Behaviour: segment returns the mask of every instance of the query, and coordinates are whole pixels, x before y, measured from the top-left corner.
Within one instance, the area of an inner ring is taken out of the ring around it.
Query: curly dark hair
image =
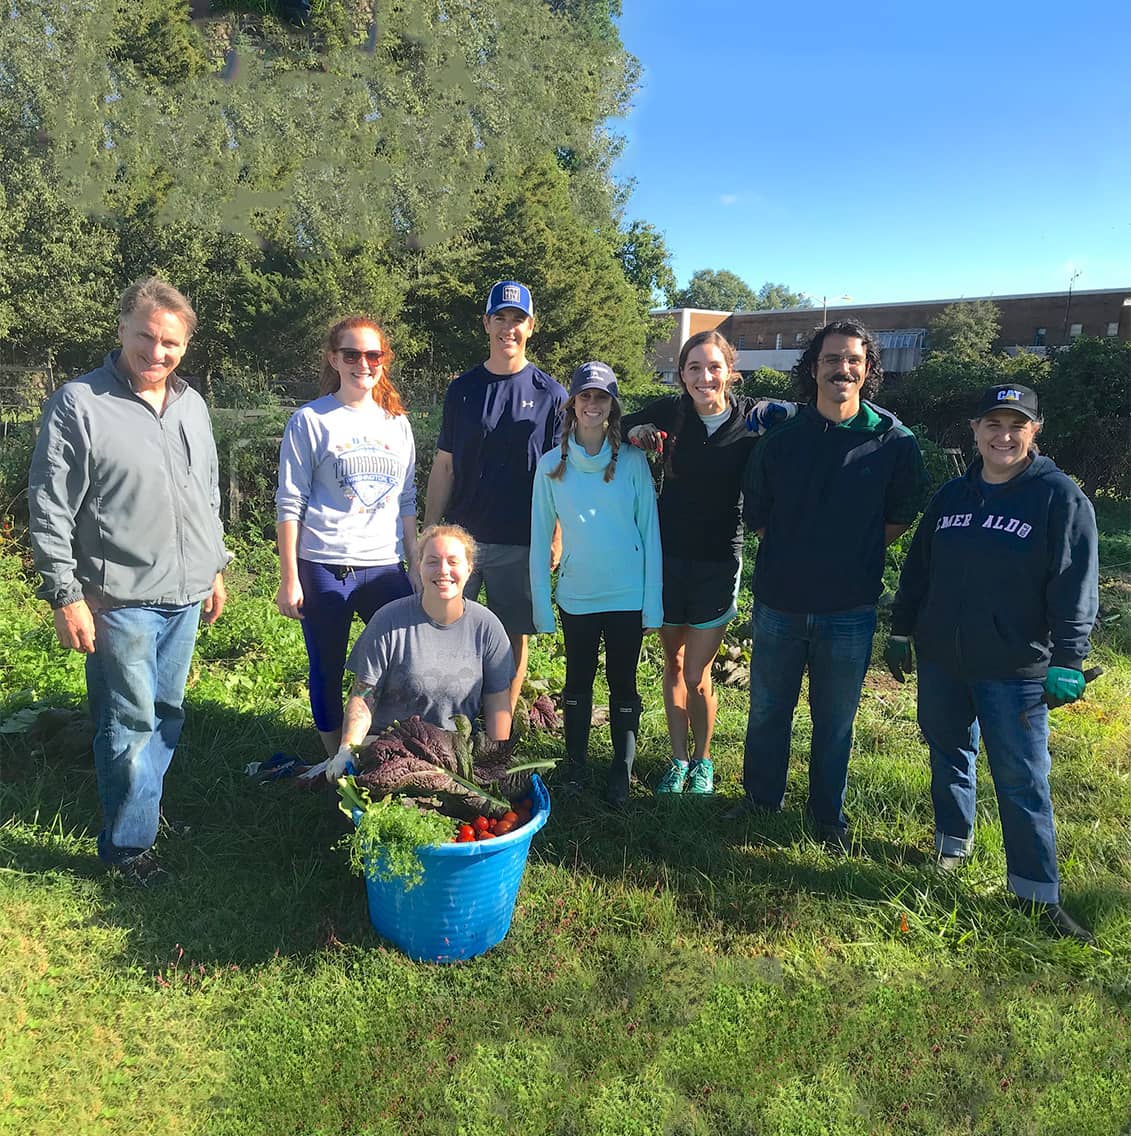
[[[805,350],[790,372],[795,396],[801,402],[816,402],[816,384],[814,369],[823,347],[824,339],[831,334],[860,339],[865,346],[868,373],[861,386],[861,397],[872,399],[878,391],[883,379],[883,372],[880,348],[873,333],[857,321],[850,319],[841,319],[827,324],[815,333]]]

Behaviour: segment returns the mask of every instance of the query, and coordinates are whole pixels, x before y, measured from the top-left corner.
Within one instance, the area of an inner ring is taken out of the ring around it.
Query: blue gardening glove
[[[1045,693],[1044,699],[1051,710],[1075,701],[1084,693],[1086,682],[1084,674],[1076,669],[1052,666],[1048,669],[1044,685]]]
[[[771,427],[787,420],[797,413],[797,404],[792,402],[764,399],[760,399],[755,402],[745,421],[747,431],[760,436],[766,433]]]
[[[900,683],[905,683],[907,675],[913,672],[915,668],[912,645],[909,637],[891,635],[888,639],[883,652],[884,661],[893,677]]]

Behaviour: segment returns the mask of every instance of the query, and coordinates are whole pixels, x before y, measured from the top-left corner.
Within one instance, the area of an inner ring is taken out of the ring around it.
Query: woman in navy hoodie
[[[975,812],[975,762],[980,735],[985,742],[1002,825],[1010,892],[1042,915],[1056,933],[1087,941],[1092,936],[1060,907],[1055,835],[1049,786],[1048,709],[1079,699],[1085,688],[1083,666],[1098,608],[1097,533],[1093,507],[1077,485],[1036,449],[1041,422],[1036,394],[1027,387],[1006,385],[988,388],[971,423],[979,454],[965,475],[942,486],[923,515],[902,571],[885,659],[899,682],[912,667],[912,638],[919,658],[918,720],[930,751],[938,865],[945,871],[961,866],[971,849]]]

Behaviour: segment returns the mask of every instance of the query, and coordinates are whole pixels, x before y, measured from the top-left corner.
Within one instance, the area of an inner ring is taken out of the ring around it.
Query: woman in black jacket
[[[924,513],[902,571],[885,659],[899,682],[912,665],[912,639],[919,661],[918,720],[930,750],[938,864],[944,871],[959,867],[971,851],[975,813],[976,759],[980,735],[985,742],[1002,824],[1010,892],[1041,913],[1057,933],[1089,941],[1090,934],[1059,907],[1059,882],[1049,780],[1048,709],[1078,699],[1085,689],[1083,666],[1098,608],[1097,534],[1093,507],[1077,485],[1037,450],[1036,437],[1041,427],[1037,397],[1028,387],[1004,385],[987,389],[971,424],[979,453],[966,475],[943,485]]]
[[[740,502],[742,474],[756,438],[773,422],[796,413],[794,404],[757,400],[735,393],[731,388],[742,376],[734,369],[735,349],[718,331],[705,331],[688,338],[681,351],[678,365],[681,393],[657,399],[622,421],[629,441],[663,455],[664,481],[658,504],[663,560],[664,627],[659,631],[665,654],[663,686],[668,727],[672,743],[672,761],[657,787],[657,793],[712,793],[714,772],[709,750],[716,710],[710,668],[736,608],[743,538]]]

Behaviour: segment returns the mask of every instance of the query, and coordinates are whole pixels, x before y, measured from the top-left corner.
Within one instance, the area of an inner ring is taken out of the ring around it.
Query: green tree
[[[443,330],[430,342],[431,365],[450,374],[483,359],[486,347],[481,323],[482,303],[491,284],[502,277],[520,279],[532,289],[536,307],[536,328],[528,350],[532,359],[558,379],[567,381],[574,367],[596,357],[610,364],[627,389],[643,383],[645,320],[641,318],[638,293],[627,280],[622,265],[603,236],[593,231],[571,208],[568,176],[548,154],[517,174],[485,189],[476,205],[476,220],[465,238],[424,258],[421,274],[410,282],[406,308],[419,323],[427,309],[442,315]]]
[[[745,281],[734,273],[727,270],[700,269],[693,273],[687,286],[676,295],[674,306],[731,312],[741,310],[755,310],[758,305],[758,296]]]
[[[39,357],[49,350],[84,368],[107,346],[113,330],[112,298],[134,275],[159,270],[187,290],[201,309],[201,327],[186,361],[221,389],[252,372],[299,371],[310,367],[324,323],[343,309],[363,308],[387,321],[402,359],[434,352],[464,303],[470,316],[457,338],[476,333],[486,255],[479,234],[501,188],[511,186],[532,155],[556,154],[566,195],[552,206],[569,225],[583,224],[595,295],[636,317],[632,292],[617,261],[621,196],[609,173],[616,150],[604,120],[626,108],[639,68],[618,39],[615,4],[592,0],[531,4],[518,0],[472,5],[389,5],[369,28],[364,0],[327,0],[315,5],[310,32],[293,33],[266,19],[245,33],[236,18],[212,20],[205,35],[187,21],[185,0],[79,5],[63,0],[24,0],[0,15],[0,193],[0,329],[11,352]],[[619,273],[621,291],[600,284],[609,264]],[[413,306],[400,312],[411,283]],[[439,352],[455,358],[454,342]]]
[[[1001,310],[990,300],[978,300],[948,305],[928,322],[930,350],[932,354],[944,354],[956,359],[970,361],[988,358],[1000,330]]]
[[[883,401],[909,425],[923,425],[933,440],[943,445],[966,448],[970,442],[969,420],[980,395],[987,387],[1012,382],[1039,388],[1048,373],[1048,363],[1038,356],[1022,353],[1011,356],[1002,354],[972,359],[952,354],[932,353],[914,371],[900,380],[898,387],[884,388]]]
[[[792,292],[787,285],[765,282],[758,291],[757,300],[757,308],[764,310],[804,309],[812,308],[812,301],[808,296]]]
[[[1131,497],[1131,410],[1127,393],[1131,380],[1131,343],[1115,338],[1077,337],[1067,349],[1056,352],[1038,390],[1044,423],[1039,441],[1041,446],[1066,471],[1079,478],[1086,493],[1105,492],[1124,498]]]

